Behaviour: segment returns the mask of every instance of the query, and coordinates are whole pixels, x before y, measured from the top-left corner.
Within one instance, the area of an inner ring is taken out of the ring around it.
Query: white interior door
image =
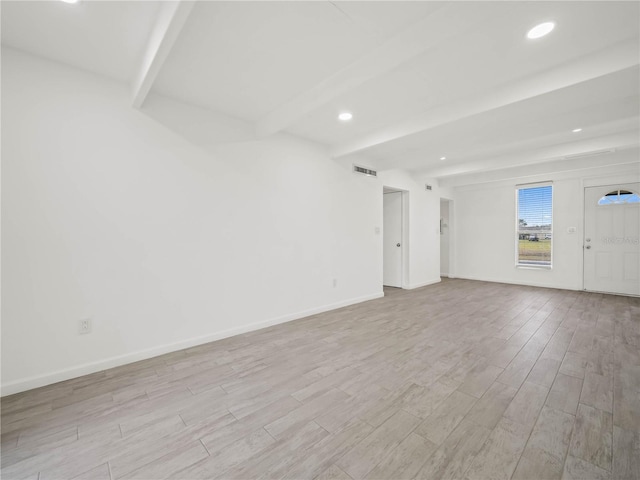
[[[388,286],[402,288],[402,192],[384,193],[383,201],[383,285]]]
[[[450,204],[448,200],[441,199],[440,204],[440,275],[445,277],[449,276],[449,272],[450,248],[449,244],[450,240],[449,230],[450,218]]]
[[[591,187],[585,188],[584,271],[584,290],[629,295],[640,295],[640,199],[638,195],[640,191],[640,183]]]

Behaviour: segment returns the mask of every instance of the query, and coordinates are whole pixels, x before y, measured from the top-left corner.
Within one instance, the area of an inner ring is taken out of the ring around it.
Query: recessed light
[[[65,3],[72,4],[78,3],[79,0],[60,0]]]
[[[575,128],[577,129],[573,129],[572,132],[574,133],[578,133],[582,131],[582,128]]]
[[[444,156],[442,157],[440,157],[441,162],[442,161],[446,160],[446,157]]]
[[[343,121],[347,121],[351,120],[353,116],[352,113],[348,112],[343,112],[338,115],[339,120]]]
[[[552,22],[544,22],[534,27],[528,31],[527,36],[530,39],[535,39],[540,38],[548,34],[555,28],[555,24]]]

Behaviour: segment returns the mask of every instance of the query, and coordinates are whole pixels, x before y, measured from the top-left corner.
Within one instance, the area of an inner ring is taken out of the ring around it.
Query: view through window
[[[604,196],[598,201],[598,205],[618,205],[634,203],[640,203],[640,196],[636,193],[630,191],[622,190],[616,190],[609,193]]]
[[[552,184],[539,184],[517,187],[517,246],[516,259],[517,265],[550,267],[552,263]]]

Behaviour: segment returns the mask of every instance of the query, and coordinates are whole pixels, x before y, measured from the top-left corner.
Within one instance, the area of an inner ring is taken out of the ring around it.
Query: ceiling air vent
[[[616,148],[608,148],[610,149],[595,150],[576,154],[572,154],[561,157],[564,160],[574,159],[588,157],[595,156],[608,153],[612,153],[616,152]]]
[[[353,165],[353,172],[363,174],[369,176],[377,176],[377,172],[373,170],[361,166],[355,165]]]

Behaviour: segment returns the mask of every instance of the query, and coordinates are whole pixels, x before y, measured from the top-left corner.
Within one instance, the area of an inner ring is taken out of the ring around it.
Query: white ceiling
[[[547,162],[560,152],[565,156],[600,149],[621,149],[637,146],[640,133],[640,2],[531,2],[326,2],[215,2],[97,1],[85,0],[74,6],[57,1],[2,1],[2,44],[132,84],[140,74],[151,91],[251,122],[261,136],[283,131],[329,145],[333,157],[348,162],[352,155],[365,156],[375,168],[403,168],[441,178],[507,167],[516,164]],[[533,41],[524,37],[528,29],[542,21],[555,21],[556,29],[546,37]],[[355,114],[351,123],[339,122],[335,117],[345,109]],[[136,98],[143,102],[147,92],[143,89]],[[578,135],[570,131],[578,126],[584,129]]]
[[[73,5],[58,1],[3,1],[0,5],[2,16],[2,44],[42,56],[68,65],[104,75],[117,80],[130,81],[138,67],[139,62],[160,7],[159,2],[132,2],[86,1]]]
[[[437,8],[439,4],[413,3],[391,15],[386,15],[391,6],[386,1],[380,4],[370,3],[371,10],[355,5],[337,6],[331,2],[202,2],[197,4],[154,85],[154,91],[252,121],[256,121],[296,95],[314,86],[320,81],[351,64],[411,21],[412,17]],[[358,15],[354,20],[343,13],[343,9]]]

